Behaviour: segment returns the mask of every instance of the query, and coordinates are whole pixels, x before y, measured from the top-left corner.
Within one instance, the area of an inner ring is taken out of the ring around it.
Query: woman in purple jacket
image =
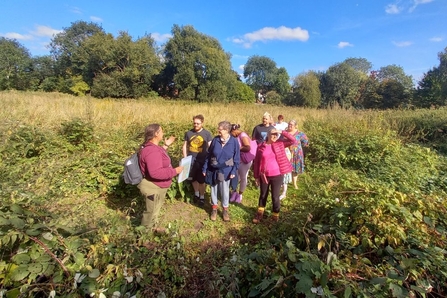
[[[297,143],[296,139],[286,131],[273,129],[268,132],[266,143],[265,141],[258,146],[256,156],[253,167],[254,177],[256,180],[256,184],[260,186],[260,193],[257,212],[253,221],[253,223],[259,223],[262,219],[267,201],[270,188],[272,198],[273,208],[272,218],[274,222],[279,220],[280,204],[280,191],[283,180],[283,175],[292,171],[292,167],[285,153],[285,148]]]

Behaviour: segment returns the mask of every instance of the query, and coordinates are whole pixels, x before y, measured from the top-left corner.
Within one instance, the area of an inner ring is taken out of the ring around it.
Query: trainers
[[[223,212],[223,220],[226,222],[230,221],[230,219],[228,209],[224,209]]]
[[[199,196],[194,195],[193,202],[195,204],[197,204],[198,203],[200,198],[199,197]]]
[[[205,200],[203,199],[199,199],[198,201],[198,205],[203,207],[205,204]]]
[[[216,221],[217,217],[217,209],[213,209],[210,216],[211,221]]]
[[[235,191],[231,194],[230,198],[230,202],[235,202],[237,198],[238,193]]]
[[[236,200],[235,201],[235,202],[240,204],[242,201],[242,194],[239,194],[238,192]]]
[[[286,198],[286,195],[282,194],[284,195],[280,195],[279,199],[282,200]]]
[[[254,219],[252,221],[253,223],[257,224],[261,222],[263,216],[263,212],[258,210],[256,214]]]

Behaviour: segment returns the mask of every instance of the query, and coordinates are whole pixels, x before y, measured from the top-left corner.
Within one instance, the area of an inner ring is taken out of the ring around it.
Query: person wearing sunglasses
[[[204,206],[205,201],[204,195],[205,193],[206,187],[204,178],[202,174],[202,168],[206,158],[208,148],[213,138],[211,133],[203,127],[204,119],[203,115],[200,114],[193,117],[193,128],[185,133],[184,138],[184,143],[182,149],[183,157],[192,156],[192,160],[190,174],[190,178],[194,191],[194,203]]]
[[[257,212],[252,222],[258,224],[263,218],[269,192],[271,193],[273,209],[272,216],[272,220],[276,222],[279,220],[279,214],[281,206],[280,195],[281,187],[283,183],[284,174],[292,172],[292,166],[286,155],[285,148],[297,143],[296,139],[291,134],[286,131],[282,131],[275,128],[268,132],[266,141],[258,145],[257,151],[253,166],[253,172],[256,183],[260,188],[260,192]]]

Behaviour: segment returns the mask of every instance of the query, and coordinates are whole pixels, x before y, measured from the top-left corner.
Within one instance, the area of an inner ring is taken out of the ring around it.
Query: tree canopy
[[[172,77],[166,77],[179,91],[185,97],[193,98],[199,101],[207,101],[226,100],[228,96],[229,91],[236,82],[236,78],[231,68],[230,55],[224,51],[217,39],[198,32],[191,26],[182,26],[174,25],[172,31],[172,38],[166,43],[164,51],[167,67],[173,70],[171,73]]]

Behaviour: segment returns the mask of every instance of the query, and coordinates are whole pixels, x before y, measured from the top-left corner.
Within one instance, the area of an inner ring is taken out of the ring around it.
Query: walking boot
[[[226,222],[230,221],[229,212],[228,213],[228,208],[224,208],[223,211],[223,220]]]
[[[258,208],[257,212],[254,219],[251,221],[256,224],[260,223],[263,217],[264,209],[265,208]]]

